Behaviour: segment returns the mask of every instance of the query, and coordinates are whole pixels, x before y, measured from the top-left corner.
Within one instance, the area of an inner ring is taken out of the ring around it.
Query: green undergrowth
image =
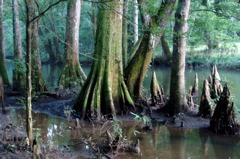
[[[235,42],[237,43],[233,43],[219,46],[220,47],[215,49],[209,50],[207,50],[207,47],[203,45],[200,45],[196,47],[190,47],[187,49],[186,60],[186,64],[189,66],[209,66],[215,64],[219,67],[227,68],[240,69],[240,43]],[[154,61],[154,62],[158,64],[163,65],[165,64],[165,60],[163,56],[162,57],[162,52],[161,47],[158,47],[155,52]]]

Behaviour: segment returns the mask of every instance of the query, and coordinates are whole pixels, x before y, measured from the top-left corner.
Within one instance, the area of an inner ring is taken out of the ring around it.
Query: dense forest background
[[[239,45],[239,37],[240,33],[239,26],[240,25],[239,18],[239,3],[235,0],[202,0],[204,1],[193,0],[191,5],[190,14],[188,22],[189,26],[188,39],[188,47],[187,62],[192,63],[196,62],[209,63],[213,62],[222,64],[227,63],[232,64],[236,64],[240,58],[238,55],[240,46]],[[67,7],[67,2],[63,0],[63,2],[53,7],[41,18],[39,27],[40,47],[42,62],[45,62],[53,60],[51,56],[52,52],[56,55],[56,47],[55,38],[58,38],[59,51],[60,55],[64,58],[64,45],[66,29]],[[95,26],[94,17],[97,11],[97,7],[101,5],[107,5],[103,3],[83,1],[82,3],[80,29],[80,40],[79,47],[81,55],[80,60],[86,62],[93,60],[87,56],[92,56],[94,49],[94,30]],[[13,28],[12,19],[12,1],[4,1],[3,13],[3,17],[5,32],[5,38],[6,58],[13,58],[14,49],[13,44],[13,32],[11,28]],[[134,25],[136,25],[133,20],[134,18],[134,1],[128,1],[128,14],[123,17],[127,19],[128,25],[128,47],[129,49],[133,48],[134,42]],[[22,39],[26,39],[25,38],[25,28],[26,18],[24,1],[19,1],[20,22]],[[174,13],[165,30],[165,39],[171,51],[174,21]],[[147,3],[149,10],[146,11],[153,15],[156,11],[160,1],[152,0],[148,0]],[[38,12],[40,13],[56,1],[38,0]],[[162,56],[162,48],[160,42],[154,54],[158,60],[164,60],[164,56]],[[141,22],[139,13],[139,37],[144,29]],[[25,41],[23,40],[23,52],[25,52]],[[237,58],[229,58],[233,56]]]

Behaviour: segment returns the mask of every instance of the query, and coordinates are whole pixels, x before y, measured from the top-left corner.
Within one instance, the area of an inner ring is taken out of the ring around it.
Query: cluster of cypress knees
[[[212,69],[211,75],[209,75],[209,78],[203,81],[203,85],[202,92],[200,100],[200,105],[197,110],[198,110],[198,115],[206,118],[210,118],[210,129],[214,132],[218,134],[226,134],[231,135],[235,134],[239,132],[239,125],[236,119],[236,115],[234,107],[234,103],[231,99],[229,88],[227,84],[223,85],[219,73],[215,64]],[[165,106],[166,100],[163,90],[158,84],[155,72],[153,74],[151,85],[151,93],[152,101],[153,105],[157,105],[161,107]],[[193,87],[191,85],[189,90],[189,94],[187,98],[187,104],[189,109],[193,108],[197,106],[194,102],[193,98],[198,96],[198,76],[196,73],[195,77],[195,81]]]

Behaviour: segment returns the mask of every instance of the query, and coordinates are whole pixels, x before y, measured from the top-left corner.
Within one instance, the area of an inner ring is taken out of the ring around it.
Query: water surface
[[[133,135],[133,129],[138,129],[133,122],[124,121],[122,124],[124,136],[132,139],[133,141],[140,140],[141,155],[127,154],[123,154],[117,158],[132,159],[136,158],[151,159],[220,159],[236,159],[240,158],[240,150],[239,136],[214,135],[206,129],[190,129],[174,128],[170,126],[166,126],[154,125],[154,130],[151,132],[140,131],[140,134]],[[82,125],[82,128],[78,129],[73,129],[75,123],[62,119],[53,117],[40,113],[33,113],[34,127],[38,128],[39,138],[42,143],[58,147],[69,146],[74,151],[78,152],[80,156],[91,157],[91,152],[88,145],[83,144],[81,139],[85,134],[82,133],[81,129],[89,129],[89,131],[93,130],[92,125],[88,123]],[[14,123],[25,127],[25,112],[20,109],[12,111]]]
[[[140,139],[141,155],[125,154],[117,158],[125,158],[170,159],[236,159],[240,158],[240,146],[238,137],[234,136],[215,135],[205,129],[180,129],[169,126],[164,126],[154,125],[154,132],[146,132],[142,131],[136,136],[130,135],[131,139],[135,140]],[[73,151],[79,152],[81,156],[90,157],[91,153],[88,146],[82,143],[80,139],[83,135],[79,130],[73,129],[75,124],[64,119],[49,116],[39,113],[34,113],[34,125],[37,130],[34,135],[40,135],[39,138],[41,142],[49,145],[62,147],[63,146],[69,145]],[[240,87],[240,71],[219,69],[219,73],[223,83],[227,83],[230,87],[231,95],[235,97],[234,100],[236,105],[240,105],[240,99],[238,98]],[[188,86],[193,85],[195,73],[198,73],[199,81],[199,95],[201,91],[203,80],[207,78],[211,72],[209,68],[193,69],[187,68],[185,77],[186,81],[186,91],[190,87]],[[43,74],[49,88],[53,90],[57,87],[57,81],[61,72],[61,67],[48,65],[43,65]],[[160,67],[155,69],[159,83],[165,89],[165,94],[169,95],[170,77],[171,68]],[[24,110],[13,110],[13,119],[16,124],[19,125],[25,126]],[[149,91],[151,79],[152,71],[149,71],[144,81],[144,87],[143,91],[144,95],[148,97],[150,96]],[[123,122],[123,131],[125,135],[132,134],[130,131],[134,130],[134,124],[130,122]],[[7,62],[7,70],[11,81],[12,78],[12,66],[11,62]],[[90,69],[89,67],[83,67],[87,75]],[[90,129],[91,125],[86,124],[84,129]]]

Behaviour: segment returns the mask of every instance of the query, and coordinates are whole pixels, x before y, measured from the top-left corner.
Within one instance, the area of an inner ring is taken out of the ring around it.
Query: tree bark
[[[126,83],[129,89],[130,94],[139,98],[141,98],[141,93],[143,80],[146,75],[148,68],[149,65],[151,61],[153,53],[158,43],[167,23],[170,17],[173,10],[175,4],[175,0],[164,1],[159,8],[159,9],[156,15],[152,18],[150,18],[150,15],[143,12],[144,0],[139,0],[140,9],[142,13],[141,16],[144,26],[146,30],[143,32],[143,36],[142,40],[139,45],[140,46],[136,49],[136,53],[133,53],[134,55],[129,62],[127,68],[126,66],[125,74],[126,78]],[[156,32],[156,28],[157,26],[157,30]]]
[[[139,13],[138,8],[138,0],[133,0],[134,4],[134,43],[135,45],[138,41],[138,33],[139,35],[138,31],[139,33],[138,28],[138,11]]]
[[[96,36],[97,26],[97,8],[95,3],[92,3],[93,13],[92,11],[92,16],[93,30],[94,39],[96,40]]]
[[[44,47],[46,52],[49,54],[49,58],[48,62],[53,63],[55,63],[57,60],[53,49],[52,42],[50,38],[46,38],[48,39],[44,39],[43,42]],[[41,28],[39,28],[39,34],[42,36],[44,34]]]
[[[122,33],[122,42],[123,54],[122,52],[123,56],[123,67],[124,69],[127,65],[128,57],[128,19],[126,18],[128,15],[128,0],[124,0],[123,7],[123,18]]]
[[[33,136],[32,121],[33,123],[32,114],[32,73],[32,46],[31,42],[33,37],[32,36],[33,25],[32,21],[30,24],[30,20],[34,17],[34,1],[32,0],[25,0],[27,16],[26,23],[26,129],[29,142],[30,145],[32,145],[33,141]]]
[[[166,61],[166,64],[170,64],[171,62],[171,52],[168,44],[166,38],[165,33],[163,33],[161,37],[161,42],[163,54]]]
[[[59,45],[59,41],[58,37],[54,36],[53,38],[55,47],[55,51],[56,61],[57,64],[62,64],[63,60],[62,59],[61,52],[59,47],[60,43]],[[54,33],[57,33],[56,29],[56,25],[55,20],[53,13],[51,13],[51,18],[52,24],[51,22]]]
[[[6,68],[5,63],[5,47],[4,38],[5,40],[4,36],[4,32],[3,17],[3,0],[0,0],[0,75],[2,76],[4,83],[4,84],[9,85],[10,85],[10,83],[8,77]]]
[[[31,44],[32,64],[32,80],[33,90],[36,92],[43,92],[47,90],[45,82],[43,76],[42,72],[41,59],[40,55],[39,40],[39,36],[38,31],[39,29],[38,20],[34,20],[32,26],[32,37]],[[35,4],[34,6],[33,13],[34,17],[36,14]]]
[[[80,117],[81,119],[94,118],[101,119],[102,115],[106,115],[110,116],[118,114],[125,113],[128,109],[127,105],[135,106],[131,98],[127,88],[124,82],[122,74],[122,16],[118,15],[122,13],[123,9],[121,5],[123,1],[121,0],[114,0],[110,2],[105,2],[106,6],[111,6],[111,10],[104,5],[99,8],[98,21],[97,34],[97,38],[95,46],[94,58],[98,60],[94,60],[88,77],[78,97],[74,106],[74,110],[81,115]],[[104,0],[99,1],[104,3]],[[113,10],[117,12],[111,11]]]
[[[19,20],[18,1],[16,0],[12,0],[13,19],[13,32],[14,50],[14,60],[13,79],[13,90],[16,91],[24,92],[25,91],[26,83],[24,67],[22,52],[22,46],[21,33]]]
[[[79,34],[80,20],[81,4],[81,0],[68,0],[68,8],[67,18],[66,39],[66,48],[65,53],[66,59],[62,73],[59,80],[59,85],[60,85],[65,88],[69,88],[75,86],[78,82],[82,87],[86,79],[86,77],[81,67],[79,60]]]
[[[190,0],[179,0],[177,9],[175,15],[175,21],[173,43],[172,67],[171,72],[170,96],[170,98],[168,104],[169,113],[170,115],[174,115],[184,110],[188,109],[186,101],[185,86],[185,58],[186,54],[187,36],[188,26],[187,22],[189,13],[190,5]]]
[[[4,85],[2,77],[0,75],[0,98],[2,106],[2,113],[5,114],[6,112],[5,108],[4,95]]]

